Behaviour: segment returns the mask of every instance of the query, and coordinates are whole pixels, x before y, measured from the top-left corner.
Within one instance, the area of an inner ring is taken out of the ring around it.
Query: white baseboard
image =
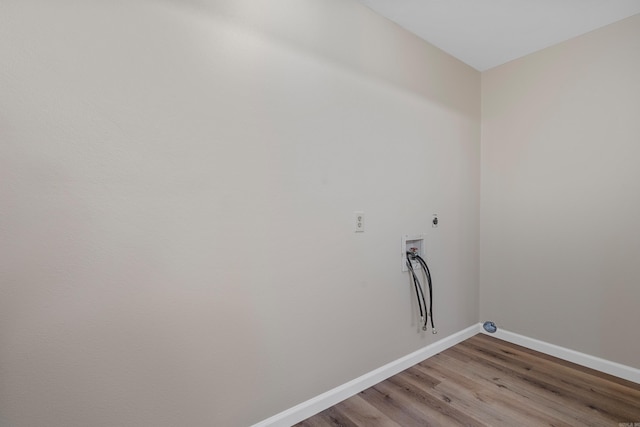
[[[489,334],[484,331],[481,324],[477,324],[453,334],[412,353],[383,366],[313,398],[251,426],[254,427],[288,427],[306,419],[376,384],[481,332],[494,337],[571,362],[640,384],[640,369],[634,368],[528,337],[500,329],[493,334]]]
[[[481,332],[481,325],[477,324],[455,333],[410,354],[394,361],[324,393],[291,408],[253,425],[252,427],[287,427],[304,420],[356,394],[396,374]]]
[[[603,359],[559,346],[504,330],[498,329],[495,333],[491,334],[481,331],[496,338],[534,350],[605,373],[640,384],[640,369],[638,369]]]

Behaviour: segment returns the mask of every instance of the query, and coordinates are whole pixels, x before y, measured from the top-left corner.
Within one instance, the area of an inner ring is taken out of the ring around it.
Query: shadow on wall
[[[474,117],[479,106],[468,104],[468,93],[479,90],[480,72],[469,66],[459,68],[459,75],[451,75],[451,62],[463,64],[450,55],[394,24],[390,26],[387,20],[356,1],[351,1],[344,5],[345,0],[282,0],[275,2],[257,2],[249,0],[219,0],[215,1],[197,0],[159,0],[181,9],[190,7],[199,14],[205,14],[243,26],[247,30],[263,34],[306,55],[312,53],[327,61],[386,82],[413,95],[418,94],[431,101],[468,116]],[[335,13],[336,1],[341,3],[340,8],[352,12],[339,15]],[[359,33],[354,37],[354,29]],[[342,20],[335,20],[338,15]],[[439,61],[432,61],[435,56]]]

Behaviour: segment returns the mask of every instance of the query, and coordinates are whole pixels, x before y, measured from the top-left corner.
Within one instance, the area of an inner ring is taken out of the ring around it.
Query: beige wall
[[[640,129],[640,14],[630,18],[483,73],[482,80],[481,318],[494,320],[505,329],[603,358],[640,368],[640,342],[638,338],[640,288]]]
[[[478,321],[480,74],[350,0],[209,1],[57,1],[3,1],[0,9],[0,424],[4,427],[247,426],[374,369]],[[428,231],[428,247],[435,283],[437,338],[418,330],[407,276],[400,271],[399,249],[401,234]],[[352,211],[366,211],[366,233],[353,234]],[[440,228],[430,229],[431,214],[440,214]]]

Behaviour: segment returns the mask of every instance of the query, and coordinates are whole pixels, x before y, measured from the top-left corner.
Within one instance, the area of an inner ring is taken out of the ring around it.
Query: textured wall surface
[[[352,1],[302,0],[242,1],[8,1],[0,5],[0,422],[3,427],[94,427],[245,426],[266,418],[433,342],[437,337],[419,331],[407,276],[400,271],[399,247],[402,234],[428,232],[427,250],[436,283],[435,309],[440,338],[478,322],[480,127],[480,74]],[[366,212],[366,233],[353,233],[352,211]],[[440,228],[430,229],[431,214],[440,214]]]

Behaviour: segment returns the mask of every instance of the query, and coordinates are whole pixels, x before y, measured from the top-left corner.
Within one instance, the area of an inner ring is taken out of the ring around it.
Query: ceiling
[[[577,36],[633,15],[640,13],[640,0],[358,0],[373,10],[478,70],[483,71],[544,48]]]

